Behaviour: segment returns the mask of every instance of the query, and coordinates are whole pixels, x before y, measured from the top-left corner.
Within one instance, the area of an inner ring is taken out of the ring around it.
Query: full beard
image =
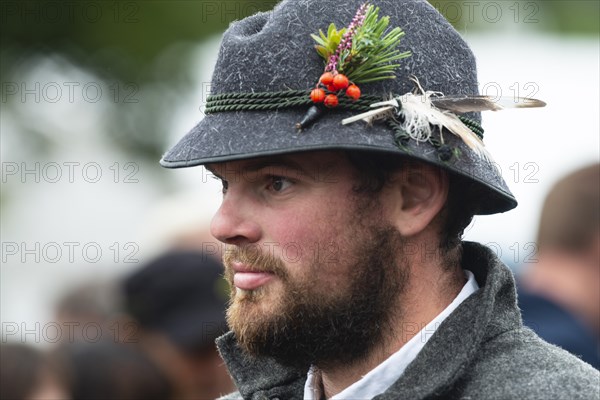
[[[317,365],[321,368],[340,363],[350,364],[363,359],[392,332],[390,325],[393,317],[399,315],[398,299],[406,284],[407,270],[404,265],[398,265],[398,252],[404,241],[400,234],[392,227],[372,227],[362,227],[360,235],[354,235],[352,241],[352,252],[345,261],[350,263],[347,270],[348,287],[342,290],[319,286],[317,282],[306,280],[292,280],[281,260],[269,254],[246,251],[242,248],[231,248],[225,255],[226,277],[233,289],[227,320],[241,348],[251,355],[271,357],[283,364],[298,368],[305,368],[311,365]],[[240,261],[256,266],[257,270],[274,273],[280,280],[286,290],[268,305],[264,299],[266,288],[250,291],[242,291],[233,287],[233,272],[230,266],[232,261]],[[318,271],[327,268],[327,264],[315,260],[309,270]],[[260,301],[272,311],[263,311]]]

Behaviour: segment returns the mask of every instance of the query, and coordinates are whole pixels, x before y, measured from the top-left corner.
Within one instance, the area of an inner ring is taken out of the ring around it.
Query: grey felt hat
[[[162,157],[161,165],[170,168],[187,167],[277,154],[330,149],[361,150],[390,153],[425,161],[467,178],[469,184],[463,193],[476,193],[480,203],[479,214],[489,214],[507,211],[515,207],[517,202],[493,163],[477,155],[456,135],[444,134],[443,147],[436,141],[398,140],[390,126],[377,120],[370,126],[361,121],[343,126],[342,119],[356,115],[361,111],[340,107],[327,111],[313,124],[300,131],[296,127],[310,106],[309,94],[323,72],[325,63],[315,50],[315,42],[311,35],[327,29],[332,22],[338,27],[347,27],[364,0],[284,0],[271,12],[257,14],[232,24],[224,34],[211,86],[211,95],[215,99],[228,98],[251,93],[274,93],[305,91],[308,103],[295,104],[277,109],[239,109],[235,106],[208,109],[205,118]],[[425,90],[442,92],[447,95],[474,95],[479,93],[475,59],[469,47],[443,16],[424,0],[372,0],[372,4],[380,8],[379,16],[389,16],[390,27],[399,27],[406,33],[399,45],[400,51],[411,51],[411,57],[402,59],[393,79],[361,84],[361,92],[369,98],[388,99],[391,94],[398,96],[412,91],[415,86],[408,77],[416,76]],[[464,114],[476,123],[480,122],[480,113]]]

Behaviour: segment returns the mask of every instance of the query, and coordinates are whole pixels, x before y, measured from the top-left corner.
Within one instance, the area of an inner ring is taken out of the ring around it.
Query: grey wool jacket
[[[397,381],[383,393],[373,398],[380,400],[403,399],[460,399],[464,400],[487,399],[546,399],[585,400],[600,399],[600,373],[592,367],[561,349],[545,342],[523,325],[517,305],[515,283],[511,272],[490,249],[476,243],[464,242],[463,268],[472,271],[480,287],[478,291],[464,301],[439,327],[422,350]],[[302,399],[307,370],[296,370],[283,366],[268,358],[252,358],[244,354],[236,344],[235,335],[230,332],[218,339],[217,344],[239,391],[226,396],[221,399],[274,400]]]

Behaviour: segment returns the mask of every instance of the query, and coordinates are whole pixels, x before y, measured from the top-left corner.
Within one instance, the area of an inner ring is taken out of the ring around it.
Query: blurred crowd
[[[172,248],[123,279],[112,284],[91,283],[66,294],[56,306],[56,324],[69,331],[52,348],[45,351],[20,343],[3,341],[1,345],[0,399],[214,399],[233,390],[234,386],[214,344],[215,339],[226,331],[225,311],[229,289],[222,276],[222,266],[215,252],[209,254],[190,244],[194,240],[183,240],[184,248]],[[600,370],[600,163],[573,172],[558,182],[548,194],[541,213],[535,257],[517,278],[520,305],[525,323],[546,340],[570,351]],[[101,332],[88,332],[88,326],[100,327]]]
[[[64,330],[60,341],[45,351],[20,343],[3,342],[1,346],[0,399],[133,399],[213,399],[232,391],[233,384],[214,344],[216,338],[227,331],[225,312],[228,296],[228,287],[222,276],[222,267],[218,258],[194,249],[172,249],[159,256],[132,274],[115,283],[90,283],[66,294],[56,307],[56,325]]]

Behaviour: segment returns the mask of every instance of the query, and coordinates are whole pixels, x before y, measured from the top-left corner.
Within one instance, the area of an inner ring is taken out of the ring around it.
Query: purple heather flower
[[[352,48],[352,41],[353,37],[357,30],[364,22],[369,4],[366,2],[360,6],[351,23],[348,27],[341,40],[334,55],[330,56],[328,64],[325,71],[337,72],[337,64],[339,60],[340,56],[343,51],[348,50]]]

